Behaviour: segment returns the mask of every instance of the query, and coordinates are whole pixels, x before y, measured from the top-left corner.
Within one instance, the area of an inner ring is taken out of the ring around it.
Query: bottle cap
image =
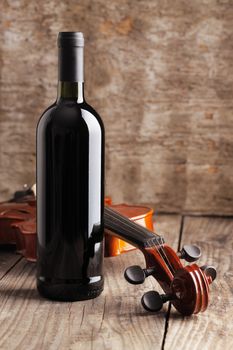
[[[68,47],[66,46],[73,47],[84,47],[84,37],[82,32],[59,32],[58,37],[58,47]]]

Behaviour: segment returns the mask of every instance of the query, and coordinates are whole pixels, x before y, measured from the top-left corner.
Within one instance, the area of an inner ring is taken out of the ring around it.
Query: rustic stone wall
[[[4,199],[23,184],[35,182],[35,127],[40,114],[56,97],[57,60],[56,37],[59,31],[74,30],[83,31],[86,39],[86,100],[95,107],[103,118],[106,128],[106,192],[112,196],[115,202],[146,203],[160,211],[226,214],[233,214],[233,4],[233,0],[94,0],[62,0],[1,0],[0,6],[0,199]]]

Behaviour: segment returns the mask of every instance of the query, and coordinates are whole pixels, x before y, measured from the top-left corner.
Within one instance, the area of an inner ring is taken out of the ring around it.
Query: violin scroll
[[[147,263],[147,268],[143,269],[139,266],[135,265],[130,267],[125,270],[125,277],[128,282],[132,284],[136,284],[143,283],[146,277],[151,275],[156,278],[166,293],[161,295],[156,291],[150,291],[145,293],[142,297],[141,301],[142,305],[147,311],[156,312],[160,310],[165,302],[171,301],[174,307],[183,315],[189,315],[205,311],[208,305],[209,299],[209,285],[213,282],[216,277],[216,269],[212,266],[205,265],[201,267],[195,264],[184,266],[180,263],[178,255],[169,247],[164,244],[160,253],[158,253],[158,249],[141,250],[145,256]],[[169,268],[167,271],[161,259],[162,255],[166,258]],[[199,254],[198,250],[195,248],[196,252]]]
[[[195,314],[205,311],[208,305],[209,301],[210,284],[212,283],[216,276],[216,269],[212,267],[209,271],[208,268],[203,270],[202,268],[195,264],[187,266],[175,272],[174,278],[171,284],[172,293],[177,297],[171,302],[177,310],[184,315],[188,315]]]
[[[183,259],[189,262],[193,262],[200,258],[201,252],[197,246],[193,246],[185,245],[180,252],[176,253],[172,248],[167,245],[162,237],[155,233],[131,221],[112,209],[105,207],[105,226],[109,233],[118,237],[139,248],[144,255],[147,267],[143,269],[137,265],[132,266],[126,269],[124,275],[126,280],[132,284],[140,284],[144,282],[146,277],[153,276],[158,282],[166,294],[159,295],[159,293],[154,291],[148,292],[142,297],[142,304],[146,310],[153,311],[160,310],[164,302],[170,301],[179,312],[184,315],[191,315],[205,310],[208,306],[210,285],[216,277],[216,270],[211,266],[206,266],[200,267],[196,264],[187,265],[183,265],[181,261]]]
[[[210,280],[210,284],[211,283],[215,280],[217,276],[217,272],[215,268],[215,267],[207,265],[203,265],[205,266],[201,266],[201,268],[205,274],[208,280]]]

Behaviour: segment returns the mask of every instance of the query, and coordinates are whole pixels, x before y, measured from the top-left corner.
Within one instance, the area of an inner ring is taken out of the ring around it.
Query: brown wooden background
[[[174,0],[80,0],[37,0],[1,0],[0,7],[0,200],[4,199],[24,183],[32,184],[35,180],[35,127],[41,113],[56,97],[57,60],[56,39],[58,31],[73,30],[83,31],[86,38],[86,98],[102,116],[106,127],[106,192],[112,196],[115,202],[149,203],[158,211],[221,214],[233,214],[233,0],[196,0],[192,1]]]

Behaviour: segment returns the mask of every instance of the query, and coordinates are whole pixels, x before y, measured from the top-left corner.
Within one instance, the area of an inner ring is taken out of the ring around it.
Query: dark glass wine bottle
[[[37,279],[37,287],[40,294],[45,297],[56,300],[71,301],[89,299],[97,296],[103,291],[103,230],[104,194],[104,129],[102,121],[94,109],[86,103],[84,98],[83,59],[84,41],[83,34],[79,32],[61,32],[58,37],[59,65],[58,73],[59,77],[58,88],[58,96],[56,102],[44,112],[38,123],[37,130],[37,232],[38,236]]]

